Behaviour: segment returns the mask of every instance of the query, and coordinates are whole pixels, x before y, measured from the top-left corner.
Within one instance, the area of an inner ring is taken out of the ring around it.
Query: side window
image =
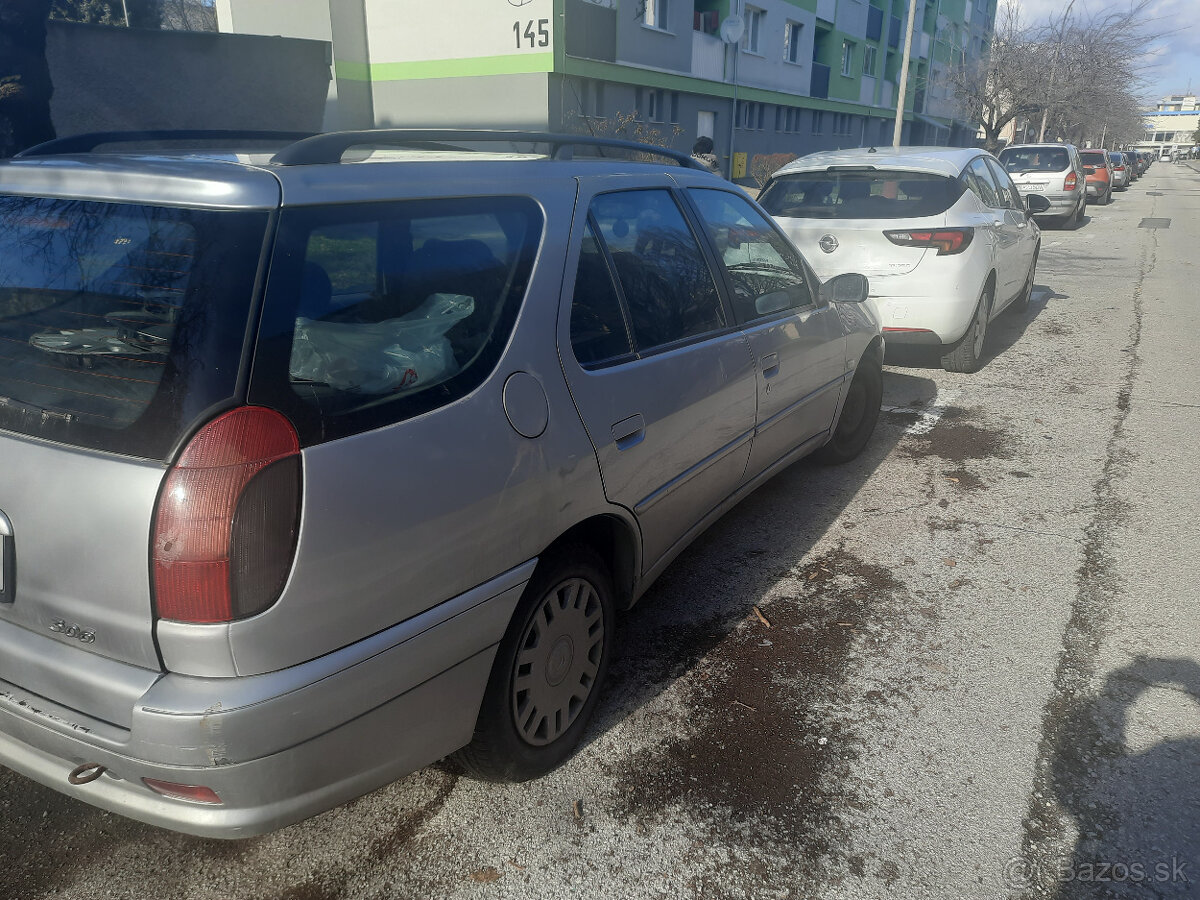
[[[1019,193],[1008,174],[994,160],[986,160],[998,189],[1002,206],[1010,209],[1023,210],[1023,205]]]
[[[387,425],[455,401],[481,384],[499,360],[525,292],[543,226],[539,208],[526,198],[483,197],[286,209],[281,216],[276,256],[270,277],[251,388],[252,400],[281,409],[297,423],[307,444]]]
[[[689,194],[697,206],[719,255],[732,287],[734,311],[739,324],[786,309],[813,303],[799,254],[749,202],[731,193],[709,189],[690,189]]]
[[[992,179],[985,161],[982,157],[977,157],[971,163],[965,173],[968,185],[972,191],[976,193],[984,204],[990,208],[1001,208],[1001,203],[997,193],[997,189]]]
[[[590,213],[610,254],[627,307],[637,350],[642,351],[723,328],[727,324],[716,285],[696,239],[670,193],[665,190],[637,190],[598,195],[592,202]]]
[[[570,334],[573,351],[580,364],[586,366],[632,353],[632,344],[618,295],[602,250],[589,220],[584,236],[575,281],[570,322]]]

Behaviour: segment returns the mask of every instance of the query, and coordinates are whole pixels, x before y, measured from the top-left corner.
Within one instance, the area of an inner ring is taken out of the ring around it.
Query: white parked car
[[[758,198],[800,249],[822,279],[850,270],[869,277],[871,303],[877,312],[888,345],[911,344],[941,348],[943,366],[949,371],[972,372],[979,369],[989,322],[1009,306],[1024,310],[1031,296],[1041,234],[1031,215],[1049,208],[1045,198],[1032,194],[1025,201],[993,155],[971,148],[907,147],[833,151],[808,155],[779,169]]]

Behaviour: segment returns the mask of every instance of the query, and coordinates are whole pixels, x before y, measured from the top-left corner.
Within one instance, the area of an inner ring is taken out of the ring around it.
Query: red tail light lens
[[[1068,191],[1076,189],[1077,179],[1075,172],[1071,172],[1065,177],[1063,190]]]
[[[883,233],[892,243],[901,246],[928,248],[936,248],[939,256],[956,254],[965,250],[970,244],[973,238],[973,228],[961,228],[957,229],[889,231]]]
[[[219,805],[223,803],[217,794],[210,788],[202,786],[178,784],[149,778],[142,778],[143,783],[152,790],[161,795],[172,798],[213,805]]]
[[[158,502],[152,538],[152,561],[155,605],[158,617],[193,623],[227,622],[259,613],[277,600],[294,559],[301,499],[301,469],[298,438],[293,427],[279,412],[259,407],[242,407],[215,418],[193,437],[169,472]]]

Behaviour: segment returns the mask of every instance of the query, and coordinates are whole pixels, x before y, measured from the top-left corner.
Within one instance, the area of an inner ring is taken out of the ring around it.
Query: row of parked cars
[[[933,346],[952,371],[978,368],[990,320],[1030,301],[1041,234],[1033,216],[1054,214],[1051,200],[1015,183],[1003,161],[982,150],[931,148],[817,154],[780,169],[757,202],[680,153],[601,139],[533,134],[373,131],[286,138],[264,134],[104,135],[63,138],[0,165],[0,622],[0,762],[81,800],[171,829],[222,837],[254,835],[329,808],[450,754],[483,779],[531,779],[566,760],[586,730],[613,654],[616,614],[630,607],[693,539],[742,498],[801,457],[844,463],[866,448],[880,411],[885,345]]]

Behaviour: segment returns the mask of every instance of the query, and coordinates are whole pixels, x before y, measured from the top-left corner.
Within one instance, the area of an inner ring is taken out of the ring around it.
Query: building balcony
[[[566,0],[565,15],[568,26],[564,29],[566,41],[566,54],[576,57],[611,62],[616,60],[616,9],[604,7],[582,0]]]
[[[812,73],[810,87],[810,96],[816,98],[827,99],[829,91],[830,67],[813,61],[812,66]]]
[[[726,45],[720,38],[698,31],[692,31],[692,52],[690,72],[693,76],[709,80],[722,81],[725,77],[725,51]]]

